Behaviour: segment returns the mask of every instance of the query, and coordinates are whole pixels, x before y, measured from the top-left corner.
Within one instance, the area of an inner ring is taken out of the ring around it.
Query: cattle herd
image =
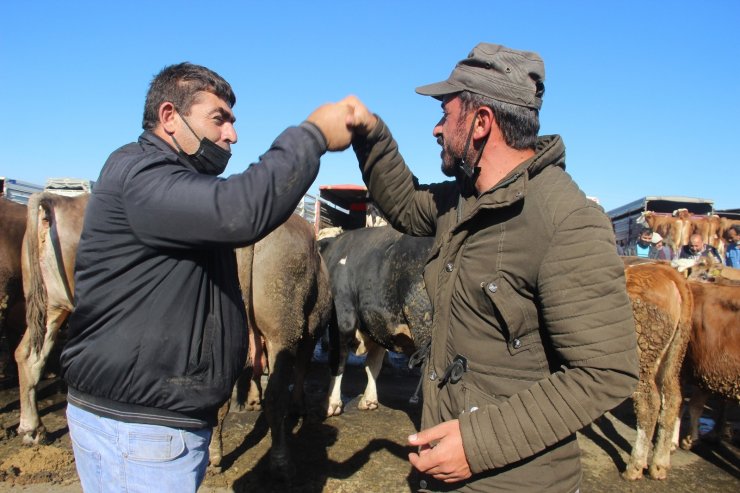
[[[264,409],[271,432],[270,470],[279,477],[289,477],[296,470],[289,452],[290,430],[286,429],[285,417],[292,408],[300,411],[303,405],[303,377],[318,339],[327,332],[331,380],[326,400],[327,417],[342,414],[341,379],[349,350],[368,354],[365,361],[368,383],[358,407],[370,410],[378,407],[376,381],[386,349],[411,356],[426,346],[431,336],[431,306],[423,285],[422,273],[432,239],[405,236],[386,226],[344,232],[335,237],[316,240],[311,225],[297,215],[251,247],[237,249],[238,276],[248,317],[250,352],[243,377],[237,385],[237,401],[251,410]],[[689,406],[691,428],[679,445],[687,449],[698,440],[698,419],[710,394],[733,406],[740,401],[740,278],[736,270],[713,264],[708,258],[680,271],[666,262],[624,257],[626,282],[636,325],[641,374],[633,399],[637,423],[637,436],[623,478],[638,480],[646,469],[652,478],[664,479],[670,466],[670,453],[679,443],[679,425],[684,390],[692,389]],[[17,432],[25,444],[45,443],[48,439],[36,406],[36,390],[51,350],[73,306],[75,254],[88,196],[66,197],[45,192],[32,195],[27,207],[0,198],[0,331],[13,348],[18,368],[21,414]],[[683,223],[661,221],[647,215],[646,222],[676,245],[685,244]],[[222,458],[221,427],[230,403],[221,410],[210,448],[211,464],[217,468]],[[265,390],[260,387],[263,372],[269,375]],[[716,427],[722,432],[722,416]]]

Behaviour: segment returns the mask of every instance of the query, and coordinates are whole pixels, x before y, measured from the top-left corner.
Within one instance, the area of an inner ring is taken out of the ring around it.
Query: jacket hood
[[[558,166],[565,170],[565,147],[561,137],[558,135],[546,135],[538,138],[535,148],[536,154],[522,165],[527,169],[530,178],[536,175],[549,166]]]

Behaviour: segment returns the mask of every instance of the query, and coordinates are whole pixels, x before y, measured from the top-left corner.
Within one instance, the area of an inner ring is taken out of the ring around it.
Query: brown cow
[[[293,375],[292,404],[303,409],[303,379],[315,345],[331,317],[332,303],[328,272],[319,254],[312,227],[299,216],[293,215],[289,220],[252,247],[237,249],[240,282],[248,314],[250,331],[250,349],[251,383],[248,396],[248,408],[259,409],[261,392],[260,379],[263,373],[263,358],[261,352],[264,344],[270,374],[264,397],[264,407],[271,431],[270,468],[273,474],[287,479],[295,473],[286,440],[291,431],[287,428],[286,419],[291,401],[289,386]],[[211,466],[218,467],[222,459],[221,429],[229,406],[228,401],[219,414],[219,423],[214,432],[209,452]]]
[[[26,330],[15,352],[15,357],[18,367],[21,415],[17,434],[22,436],[24,443],[34,444],[46,441],[46,431],[39,417],[35,393],[48,357],[62,325],[66,320],[73,307],[75,255],[81,232],[84,213],[88,200],[88,194],[70,197],[44,192],[31,195],[28,206],[27,223],[22,252],[23,285],[26,302]]]
[[[670,465],[670,453],[681,402],[680,371],[689,338],[691,324],[692,298],[686,279],[667,264],[648,262],[630,265],[625,261],[626,286],[631,302],[637,331],[640,372],[638,387],[633,396],[634,407],[637,420],[637,435],[630,459],[622,477],[631,480],[640,479],[647,464],[649,449],[657,423],[656,441],[649,473],[653,479],[665,479]]]
[[[21,260],[21,251],[26,222],[27,209],[25,205],[19,204],[0,197],[0,261],[0,334],[4,334],[11,351],[15,349],[25,326],[24,313],[24,301],[22,283]]]
[[[647,225],[655,232],[662,236],[674,252],[677,252],[683,244],[684,229],[688,223],[684,219],[667,214],[648,211],[642,214],[642,218]]]
[[[690,217],[691,223],[691,234],[699,234],[702,238],[703,244],[708,244],[716,248],[719,246],[720,242],[719,229],[720,231],[720,217],[716,215],[706,216],[697,216],[695,215]]]
[[[689,435],[685,437],[681,444],[682,448],[689,450],[699,437],[698,430],[699,418],[709,395],[713,394],[734,403],[740,402],[740,283],[722,282],[717,283],[690,281],[689,285],[694,296],[694,308],[692,318],[692,329],[687,360],[697,387],[693,393],[689,405],[691,427]],[[720,422],[717,428],[721,429]]]

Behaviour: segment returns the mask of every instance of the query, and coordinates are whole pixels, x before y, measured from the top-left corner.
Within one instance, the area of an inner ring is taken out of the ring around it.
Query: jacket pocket
[[[534,302],[524,297],[503,277],[499,276],[490,281],[481,283],[481,288],[493,306],[497,318],[501,324],[501,328],[508,342],[509,350],[511,354],[526,350],[531,345],[540,341],[536,335],[539,325],[537,310]]]
[[[202,339],[200,344],[195,344],[191,353],[188,365],[188,374],[192,376],[206,372],[211,366],[213,350],[213,343],[217,329],[219,325],[217,318],[211,313],[206,318],[202,335]]]
[[[547,375],[539,371],[516,370],[511,368],[477,364],[469,361],[469,369],[461,381],[460,391],[464,408],[460,411],[471,412],[491,404],[498,405],[515,394],[528,388]]]

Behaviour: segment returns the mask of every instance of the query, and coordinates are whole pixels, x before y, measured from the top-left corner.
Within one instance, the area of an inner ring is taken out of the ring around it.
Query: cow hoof
[[[627,468],[621,475],[622,478],[628,481],[634,481],[642,479],[643,475],[643,471],[642,468],[637,468],[628,464]]]
[[[272,456],[270,463],[270,474],[272,478],[281,481],[286,482],[292,479],[296,474],[296,469],[287,456],[280,456],[278,457]]]
[[[688,436],[681,440],[680,445],[681,448],[688,451],[692,449],[694,442],[692,438]]]
[[[377,410],[379,405],[377,401],[368,401],[364,399],[361,399],[357,407],[361,410]]]
[[[217,451],[213,452],[209,451],[209,469],[219,474],[222,470],[221,463],[223,458],[222,453]]]
[[[262,406],[261,403],[257,402],[249,402],[243,407],[248,411],[258,412],[262,410]]]
[[[667,477],[668,467],[659,465],[652,464],[649,469],[649,475],[651,479],[656,480],[665,480]]]
[[[45,445],[49,444],[49,442],[45,427],[42,426],[33,431],[29,431],[25,432],[19,430],[18,434],[22,436],[22,441],[23,445],[33,446],[34,445]]]
[[[342,413],[343,409],[341,404],[330,404],[327,409],[327,413],[326,415],[327,417],[338,416]]]

